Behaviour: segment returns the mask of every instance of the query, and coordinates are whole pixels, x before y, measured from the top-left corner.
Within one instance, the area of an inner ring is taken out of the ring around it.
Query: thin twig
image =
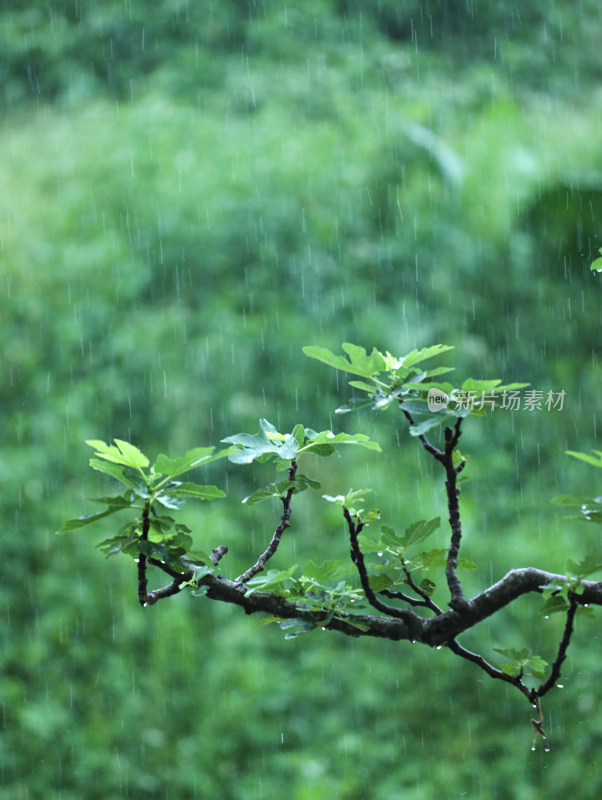
[[[283,504],[283,512],[279,523],[266,550],[258,557],[254,565],[236,578],[235,583],[239,584],[243,584],[247,582],[255,575],[263,570],[267,561],[273,556],[277,549],[281,539],[284,530],[290,526],[291,506],[291,499],[296,487],[291,486],[287,491],[284,497],[280,498]],[[297,468],[297,463],[293,460],[290,467],[288,477],[289,481],[294,481]]]
[[[158,568],[175,579],[182,580],[187,580],[188,573],[192,574],[189,569],[186,573],[181,573],[174,569],[165,562],[160,560],[153,557],[147,557],[147,563]]]
[[[384,603],[377,597],[370,584],[365,564],[363,553],[359,547],[358,539],[358,535],[363,528],[363,522],[359,519],[355,524],[348,509],[343,506],[343,513],[347,522],[350,538],[351,554],[351,558],[357,569],[362,587],[367,600],[376,609],[390,616],[398,618],[410,623],[421,623],[422,621],[412,611],[405,609],[399,609]]]
[[[383,589],[378,593],[389,598],[402,601],[413,607],[428,607],[427,603],[422,599],[418,599],[410,596],[400,591],[395,591],[388,589]]]
[[[162,588],[150,591],[147,595],[147,605],[153,605],[160,600],[174,595],[180,593],[182,583],[192,578],[192,574],[188,575],[183,575],[178,578],[175,578],[172,583]]]
[[[434,602],[430,596],[415,583],[410,571],[407,567],[405,559],[401,565],[406,576],[406,580],[411,589],[423,599],[421,604],[433,611],[438,615],[443,613],[441,608],[436,604]]]
[[[395,591],[388,589],[383,589],[378,593],[389,598],[402,601],[413,607],[424,607],[433,611],[438,615],[444,612],[437,606],[429,595],[416,584],[404,560],[402,567],[406,577],[406,581],[408,585],[415,593],[419,595],[420,600],[410,596],[400,591]]]
[[[453,653],[461,657],[474,663],[486,672],[490,677],[504,681],[515,686],[532,702],[532,696],[531,691],[522,681],[522,675],[515,676],[511,676],[496,668],[479,655],[461,646],[454,638],[445,644]]]
[[[417,437],[421,442],[425,450],[437,460],[443,463],[444,457],[444,453],[429,442],[425,435],[421,434]],[[401,406],[401,410],[411,426],[416,425],[415,421],[410,412],[409,412]]]
[[[171,567],[167,563],[153,557],[147,557],[147,563],[153,565],[172,577],[173,579],[172,583],[162,588],[147,592],[146,597],[146,604],[151,605],[156,603],[160,600],[178,594],[182,589],[185,583],[192,580],[194,576],[194,569],[188,569],[185,573],[181,573]],[[214,566],[217,566],[221,558],[228,552],[228,547],[221,545],[212,551],[210,557]],[[182,563],[186,566],[195,566],[184,557],[182,557]]]
[[[556,658],[552,665],[551,673],[547,680],[536,690],[535,694],[539,697],[543,697],[549,690],[555,686],[560,676],[562,664],[566,658],[566,654],[574,628],[574,619],[578,606],[578,602],[575,594],[570,591],[568,595],[569,605],[567,612],[565,625],[562,638],[560,642]]]

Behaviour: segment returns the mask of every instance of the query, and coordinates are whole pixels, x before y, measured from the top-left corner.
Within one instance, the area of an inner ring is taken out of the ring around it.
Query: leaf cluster
[[[289,462],[296,459],[301,455],[310,453],[323,457],[337,454],[337,446],[343,444],[353,444],[380,452],[380,446],[375,442],[370,441],[369,437],[363,434],[350,435],[345,433],[334,434],[330,429],[319,433],[300,424],[295,425],[292,432],[287,434],[279,433],[273,424],[265,419],[259,419],[260,431],[256,434],[241,433],[225,438],[222,442],[235,445],[228,455],[230,461],[239,464],[246,464],[254,461],[263,462],[275,459],[279,462]]]
[[[149,557],[156,557],[174,567],[181,566],[180,558],[185,555],[206,564],[212,563],[205,553],[192,553],[192,541],[190,528],[161,513],[157,509],[179,510],[188,498],[207,501],[226,497],[225,493],[214,485],[202,485],[189,481],[182,482],[174,479],[185,473],[230,455],[234,447],[215,452],[215,447],[201,447],[188,451],[184,456],[173,459],[161,453],[152,466],[148,457],[132,444],[116,438],[113,445],[97,440],[87,440],[87,444],[96,450],[89,462],[93,469],[119,481],[127,487],[120,495],[94,498],[94,501],[107,505],[103,511],[81,516],[66,522],[59,533],[65,533],[85,527],[113,514],[126,510],[135,511],[137,516],[124,524],[114,536],[103,541],[97,546],[108,556],[121,552],[136,559],[142,553]]]
[[[312,454],[320,457],[339,456],[338,449],[340,445],[356,445],[372,451],[381,452],[380,446],[364,434],[351,435],[343,432],[336,434],[329,430],[317,432],[300,424],[295,425],[291,433],[282,434],[267,419],[259,419],[260,430],[257,434],[241,433],[225,438],[222,442],[234,445],[227,457],[231,462],[237,464],[249,464],[255,461],[259,462],[274,461],[277,470],[283,471],[290,469],[291,463],[303,455]],[[296,495],[309,488],[320,489],[320,483],[304,474],[295,471],[294,479],[274,482],[244,498],[243,503],[250,505],[256,504],[273,497],[282,498],[291,488]]]
[[[548,663],[538,655],[531,655],[529,649],[525,648],[518,650],[511,648],[503,649],[494,647],[494,651],[510,659],[501,665],[502,672],[512,677],[522,678],[523,677],[532,677],[540,680],[545,679]]]
[[[381,525],[380,534],[377,539],[361,533],[359,539],[362,550],[365,554],[376,554],[379,560],[368,564],[369,568],[377,573],[370,576],[370,582],[376,592],[386,589],[396,589],[405,585],[416,587],[427,596],[432,596],[436,588],[436,583],[430,576],[414,577],[414,573],[421,573],[446,566],[448,550],[444,548],[435,548],[421,551],[408,555],[408,549],[412,548],[424,541],[440,527],[441,519],[437,517],[430,520],[420,520],[407,527],[401,536],[394,529],[386,525]],[[477,567],[473,562],[466,559],[458,559],[458,569],[473,570]]]
[[[602,570],[602,556],[599,551],[592,551],[579,560],[567,559],[567,582],[550,584],[542,589],[545,601],[540,611],[547,617],[552,614],[559,613],[566,613],[569,607],[569,594],[582,595],[583,591],[582,581],[594,574]],[[569,516],[569,518],[602,526],[602,496],[595,497],[571,495],[558,495],[552,499],[555,504],[578,507],[578,514]],[[602,451],[593,450],[595,455],[567,450],[567,454],[592,466],[602,469]],[[578,614],[594,618],[594,612],[592,608],[581,604],[577,610]]]
[[[352,398],[348,403],[338,408],[335,413],[346,413],[366,406],[374,410],[385,410],[393,403],[397,403],[412,419],[410,433],[415,436],[423,435],[432,428],[456,418],[483,414],[487,404],[493,402],[495,395],[529,386],[522,383],[502,385],[500,379],[486,380],[467,379],[459,386],[437,380],[441,375],[452,372],[453,368],[442,366],[426,370],[421,363],[451,350],[451,346],[439,344],[412,351],[401,358],[373,349],[370,354],[363,347],[349,343],[343,343],[342,348],[346,356],[336,355],[324,347],[307,346],[303,348],[305,354],[336,369],[358,376],[364,380],[350,380],[350,386],[367,394],[367,397]],[[429,394],[435,390],[445,403],[433,412],[428,406]]]
[[[260,575],[248,581],[249,593],[259,590],[274,592],[296,604],[300,611],[305,613],[298,618],[282,620],[274,616],[264,619],[263,624],[277,622],[281,630],[285,631],[285,638],[290,639],[312,631],[317,627],[327,625],[333,618],[344,619],[346,623],[361,630],[366,630],[366,626],[354,617],[353,612],[365,602],[363,590],[354,587],[341,577],[350,572],[350,566],[341,561],[331,560],[318,564],[310,560],[297,577],[293,574],[299,570],[297,565],[282,571],[270,570],[266,576]]]

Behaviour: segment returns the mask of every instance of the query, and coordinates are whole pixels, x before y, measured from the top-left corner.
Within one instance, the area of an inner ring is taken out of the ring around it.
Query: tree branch
[[[443,613],[441,608],[436,604],[434,602],[431,597],[418,586],[415,582],[404,558],[403,560],[402,567],[408,584],[412,590],[422,598],[422,600],[416,603],[428,608],[433,611],[438,615]]]
[[[357,538],[363,527],[363,523],[358,519],[357,523],[354,522],[350,513],[346,507],[343,507],[343,513],[347,523],[349,532],[351,549],[351,558],[357,569],[365,596],[369,603],[378,610],[388,615],[404,620],[411,626],[416,622],[421,623],[420,618],[413,612],[407,609],[399,609],[384,603],[377,597],[370,584],[365,564],[363,553],[359,547],[358,538]]]
[[[531,701],[531,691],[522,681],[521,675],[513,676],[508,675],[487,662],[483,657],[470,651],[462,646],[453,638],[446,645],[453,653],[461,657],[474,663],[487,673],[490,677],[504,681],[513,685],[517,688]]]
[[[256,563],[236,578],[236,583],[243,584],[247,582],[255,575],[263,570],[267,561],[273,556],[277,549],[281,539],[284,530],[290,526],[291,506],[291,499],[296,487],[292,486],[287,491],[285,496],[281,498],[283,505],[283,512],[279,523],[266,550],[258,557]],[[288,477],[289,481],[294,481],[297,468],[297,463],[293,459],[289,470]]]
[[[453,463],[453,453],[461,434],[461,424],[462,420],[459,416],[456,421],[453,433],[451,428],[446,427],[444,432],[445,438],[445,449],[443,463],[446,473],[446,479],[445,484],[447,496],[449,515],[449,521],[452,533],[450,545],[448,552],[446,568],[446,578],[451,595],[450,608],[458,609],[465,605],[466,601],[461,583],[457,575],[458,556],[462,533],[458,498],[459,494],[456,482],[458,472]]]
[[[424,449],[437,460],[443,463],[444,453],[436,447],[430,443],[425,435],[421,434],[417,437],[422,444]],[[414,419],[410,412],[403,408],[401,404],[401,410],[408,421],[409,425],[412,426],[416,424]]]
[[[422,434],[418,436],[425,450],[444,466],[446,473],[446,479],[445,483],[449,516],[449,521],[452,532],[446,567],[446,578],[451,595],[451,599],[449,604],[452,609],[460,609],[466,602],[461,583],[457,575],[457,564],[462,532],[458,498],[460,493],[457,487],[457,475],[461,472],[465,465],[464,461],[456,468],[453,463],[453,454],[461,434],[462,417],[457,417],[453,430],[447,426],[444,431],[445,441],[444,451],[440,450],[430,443],[426,437]],[[412,415],[402,405],[401,410],[411,426],[416,425]]]
[[[181,573],[171,567],[167,563],[153,557],[147,557],[147,563],[153,565],[172,577],[173,579],[172,583],[164,587],[146,593],[146,604],[152,605],[162,599],[178,594],[181,590],[183,584],[193,579],[194,575],[194,564],[184,557],[181,558],[183,566],[187,567],[187,572]],[[210,557],[214,566],[217,566],[221,558],[228,552],[228,547],[221,545],[212,551]]]
[[[209,574],[200,580],[208,587],[206,596],[211,599],[238,605],[244,609],[247,614],[262,612],[284,619],[309,619],[315,622],[323,622],[323,627],[329,630],[334,630],[355,638],[365,636],[395,640],[420,640],[422,621],[416,614],[407,622],[399,618],[358,614],[347,614],[342,612],[328,621],[329,612],[313,611],[309,612],[303,603],[293,603],[273,593],[257,591],[246,594],[246,587],[224,577],[213,574]],[[356,627],[353,623],[357,623],[363,626],[365,630]]]
[[[144,607],[148,603],[147,584],[148,586],[146,571],[147,556],[143,552],[139,552],[137,562],[138,584],[138,597],[140,605]],[[142,519],[142,526],[141,541],[147,541],[150,527],[149,509],[148,504],[143,508]]]
[[[578,606],[577,595],[569,591],[568,599],[569,601],[569,607],[567,611],[565,626],[558,650],[556,659],[552,665],[551,673],[547,680],[536,690],[537,697],[543,697],[549,690],[555,686],[560,676],[562,664],[566,658],[566,654],[574,628],[574,619]]]

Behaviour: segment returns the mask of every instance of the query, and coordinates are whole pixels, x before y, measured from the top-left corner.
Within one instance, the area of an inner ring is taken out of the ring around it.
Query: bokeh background
[[[302,355],[302,345],[338,347],[344,340],[397,353],[439,342],[453,345],[457,376],[529,381],[536,390],[567,391],[563,411],[500,412],[467,424],[463,442],[471,481],[463,485],[464,555],[479,564],[466,586],[475,593],[516,565],[556,569],[602,544],[597,528],[568,521],[551,500],[556,493],[599,493],[595,471],[569,459],[564,450],[599,448],[601,286],[588,267],[602,244],[602,8],[599,1],[359,0],[4,0],[0,5],[0,228],[1,380],[0,797],[12,800],[165,800],[218,797],[228,800],[420,800],[457,797],[531,800],[599,796],[602,739],[599,622],[580,619],[564,671],[565,687],[545,699],[544,713],[553,751],[532,750],[531,710],[522,696],[442,651],[318,632],[286,642],[281,631],[231,608],[182,595],[144,611],[137,605],[135,567],[127,558],[107,560],[94,546],[112,526],[56,537],[63,520],[98,508],[86,498],[107,494],[102,476],[88,471],[86,439],[128,438],[150,455],[175,454],[257,426],[260,416],[289,431],[294,424],[372,434],[385,453],[347,453],[333,466],[311,465],[327,493],[372,485],[385,522],[399,527],[446,511],[440,476],[408,436],[400,414],[333,416],[333,410],[350,395],[342,376]],[[183,511],[201,549],[227,544],[223,572],[234,577],[263,548],[278,518],[277,506],[242,507],[248,488],[273,479],[267,468],[222,467],[203,476],[227,490],[230,498]],[[551,661],[563,620],[541,618],[538,598],[526,598],[461,639],[499,664],[493,647],[528,647]],[[348,546],[337,510],[306,493],[298,498],[277,565],[346,556]]]

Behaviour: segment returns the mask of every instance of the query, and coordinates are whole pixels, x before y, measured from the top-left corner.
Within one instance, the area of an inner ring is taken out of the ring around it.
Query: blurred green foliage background
[[[564,671],[566,688],[545,699],[544,710],[553,752],[532,751],[528,705],[449,653],[387,642],[355,641],[320,632],[292,641],[235,610],[183,595],[144,611],[137,606],[134,565],[108,561],[93,547],[104,531],[54,536],[64,519],[97,508],[84,498],[106,494],[101,476],[87,475],[87,438],[128,438],[152,456],[214,443],[241,430],[254,431],[261,415],[289,431],[294,424],[367,432],[381,442],[385,454],[349,453],[326,472],[313,471],[330,494],[372,484],[386,522],[399,526],[446,511],[440,477],[407,435],[400,415],[334,417],[332,411],[348,396],[344,382],[301,354],[303,344],[337,347],[343,340],[400,353],[438,341],[454,345],[458,376],[529,381],[536,389],[568,392],[563,412],[495,412],[489,421],[468,421],[462,449],[471,457],[463,496],[465,556],[479,563],[467,586],[477,592],[514,565],[563,570],[568,555],[579,556],[602,543],[596,529],[565,521],[548,502],[556,493],[596,492],[595,474],[564,456],[565,449],[588,450],[599,439],[600,279],[589,272],[602,232],[600,0],[567,1],[271,0],[4,0],[0,6],[0,213],[2,576],[0,583],[1,669],[0,797],[12,800],[149,799],[423,800],[434,798],[598,798],[602,736],[599,628],[581,620]],[[230,499],[184,512],[201,548],[229,545],[222,570],[233,577],[263,548],[278,518],[278,508],[245,509],[238,501],[272,475],[231,467],[204,475],[228,491]],[[527,598],[462,639],[498,663],[493,647],[527,647],[551,661],[562,621],[537,617],[538,598]],[[298,499],[277,566],[346,555],[348,547],[339,515],[307,492]]]

